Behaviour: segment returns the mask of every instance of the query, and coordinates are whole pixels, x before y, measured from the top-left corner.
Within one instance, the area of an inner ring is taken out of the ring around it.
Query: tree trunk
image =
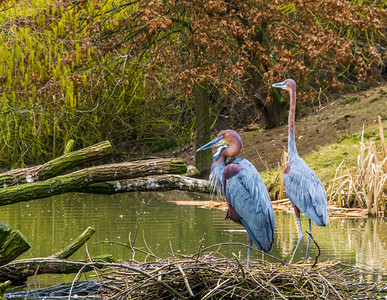
[[[261,93],[257,93],[254,98],[256,107],[261,111],[265,120],[266,126],[269,129],[279,126],[281,124],[286,123],[287,119],[287,104],[283,97],[281,93],[278,89],[274,89],[272,94],[273,98],[273,102],[266,102],[266,95]],[[262,90],[262,88],[254,87],[258,90]]]
[[[268,129],[276,127],[281,124],[286,123],[287,119],[287,104],[282,95],[280,89],[271,89],[273,101],[268,103],[267,98],[267,86],[264,84],[262,75],[258,69],[260,69],[262,72],[267,69],[264,65],[258,62],[254,62],[255,65],[257,65],[257,69],[249,69],[250,77],[249,82],[251,86],[249,96],[253,98],[255,105],[262,113],[265,120],[266,126]],[[256,37],[260,39],[264,37],[262,37]]]
[[[199,148],[211,140],[210,117],[210,103],[208,91],[208,85],[205,81],[201,83],[196,83],[193,90],[195,99],[196,132],[195,149]],[[195,165],[199,172],[199,176],[202,177],[210,172],[210,168],[212,161],[212,154],[211,149],[196,152],[195,159]]]
[[[152,159],[147,160],[104,165],[87,168],[68,174],[59,176],[43,181],[23,184],[23,185],[14,186],[4,189],[0,189],[0,206],[30,200],[47,197],[68,192],[81,191],[89,184],[98,182],[125,179],[153,175],[173,173],[181,174],[187,172],[187,167],[181,159]]]
[[[108,155],[112,154],[112,147],[109,141],[105,141],[85,148],[63,155],[44,164],[28,168],[11,170],[5,173],[0,174],[0,187],[7,187],[19,184],[35,182],[35,181],[48,179],[64,173],[66,171],[76,166],[100,159]]]
[[[113,194],[123,192],[146,191],[174,190],[175,189],[193,192],[211,193],[210,183],[206,180],[192,178],[181,175],[168,174],[166,175],[159,175],[113,181],[95,183],[87,186],[81,191],[86,192],[104,194]]]
[[[279,126],[281,124],[286,123],[287,119],[287,104],[283,97],[282,96],[280,91],[276,89],[277,90],[273,90],[273,101],[264,105],[261,103],[261,109],[266,123],[266,127],[269,129]]]

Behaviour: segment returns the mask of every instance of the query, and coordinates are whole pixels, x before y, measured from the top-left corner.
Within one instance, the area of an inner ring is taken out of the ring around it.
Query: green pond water
[[[209,209],[198,206],[178,205],[170,201],[195,200],[210,200],[212,196],[205,194],[198,194],[174,191],[168,192],[132,193],[110,195],[104,195],[72,193],[0,207],[1,220],[9,224],[23,233],[33,247],[19,258],[41,257],[48,256],[62,249],[89,226],[93,226],[97,230],[87,244],[87,252],[84,246],[73,255],[72,259],[85,259],[88,252],[92,257],[107,253],[112,254],[115,262],[122,262],[132,258],[132,252],[127,248],[119,245],[115,242],[129,244],[131,240],[135,247],[152,253],[161,258],[167,258],[171,253],[194,254],[202,243],[204,247],[220,243],[233,242],[247,243],[247,233],[241,226],[225,219],[225,212],[215,209]],[[378,269],[387,267],[387,223],[385,219],[370,218],[366,219],[340,218],[331,217],[326,228],[313,225],[313,234],[321,249],[320,262],[331,260],[340,260],[352,265],[367,266]],[[289,259],[298,237],[298,226],[296,218],[293,213],[279,212],[274,214],[276,219],[275,243],[270,254],[282,259]],[[58,276],[45,275],[33,280],[37,286],[44,286],[64,281],[71,281],[75,275]],[[225,245],[220,248],[221,253],[229,257],[240,252],[244,260],[246,256],[246,248],[236,245]],[[305,233],[304,240],[297,253],[295,260],[301,260],[305,254],[307,237]],[[313,259],[318,249],[312,242],[310,255]],[[308,219],[302,215],[303,230],[308,230]],[[134,259],[141,261],[147,258],[137,251]],[[253,260],[261,259],[261,254],[253,252]]]

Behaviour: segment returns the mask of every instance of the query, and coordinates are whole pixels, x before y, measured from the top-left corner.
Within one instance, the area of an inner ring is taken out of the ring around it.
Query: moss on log
[[[3,265],[13,260],[28,250],[31,246],[21,232],[17,230],[13,230],[9,225],[1,221],[0,222],[0,265]]]
[[[1,283],[0,284],[0,300],[6,300],[5,296],[4,295],[5,292],[7,288],[11,285],[11,281],[8,280],[8,281]]]
[[[112,181],[95,183],[87,186],[83,189],[83,192],[106,194],[113,194],[123,192],[148,191],[152,191],[173,190],[175,189],[193,192],[211,193],[211,189],[209,181],[205,180],[188,177],[182,175],[168,174],[163,175],[159,175]]]
[[[7,224],[2,221],[0,221],[0,246],[4,244],[5,240],[7,239],[10,234],[12,229],[10,225]]]
[[[27,168],[13,170],[0,174],[0,187],[6,188],[7,187],[19,184],[34,182],[40,180],[45,180],[57,176],[74,167],[79,165],[100,159],[108,155],[112,154],[112,147],[109,141],[105,141],[73,152],[70,152],[57,158],[47,162],[45,164]]]
[[[4,189],[0,189],[0,206],[14,203],[24,201],[47,197],[68,192],[81,191],[87,186],[92,183],[140,177],[145,176],[161,174],[178,173],[185,173],[187,169],[185,163],[180,159],[153,159],[147,160],[104,165],[87,168],[68,174],[59,176],[39,182],[27,183],[22,185],[14,186]]]
[[[28,277],[34,275],[50,273],[66,274],[73,273],[77,273],[81,268],[87,268],[84,270],[91,270],[91,266],[88,267],[88,263],[69,261],[63,260],[70,256],[80,248],[94,233],[96,229],[89,227],[71,243],[62,250],[48,257],[27,259],[19,260],[11,262],[0,267],[0,281],[11,280],[13,284],[21,283],[25,282]],[[92,263],[95,267],[98,267],[98,263]]]
[[[91,236],[95,233],[95,229],[92,227],[88,227],[82,234],[75,239],[72,243],[68,245],[62,250],[50,256],[51,258],[64,259],[65,259],[69,257],[79,249],[82,245],[86,243],[86,241],[90,239]]]

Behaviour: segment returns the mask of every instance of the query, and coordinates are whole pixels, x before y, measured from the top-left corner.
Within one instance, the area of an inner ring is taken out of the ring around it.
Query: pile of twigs
[[[386,198],[387,200],[387,146],[384,140],[383,130],[379,116],[379,130],[381,149],[380,153],[377,149],[375,142],[371,139],[367,146],[363,141],[363,134],[358,150],[357,166],[349,170],[347,174],[335,178],[330,193],[330,199],[336,199],[339,207],[352,207],[356,206],[362,208],[366,208],[368,215],[387,215]],[[339,171],[337,169],[336,176]]]
[[[198,253],[192,256],[184,256],[142,263],[138,262],[129,264],[111,265],[103,271],[99,270],[97,274],[101,285],[100,293],[103,298],[112,299],[222,299],[268,299],[279,298],[283,299],[296,298],[313,298],[346,299],[353,297],[370,299],[379,296],[387,295],[387,286],[385,282],[387,274],[382,274],[375,271],[346,267],[338,263],[332,263],[318,264],[313,267],[309,265],[289,264],[279,261],[275,263],[254,262],[250,269],[246,269],[245,264],[235,254],[233,258],[219,257],[219,253],[215,254],[207,254],[200,257]]]

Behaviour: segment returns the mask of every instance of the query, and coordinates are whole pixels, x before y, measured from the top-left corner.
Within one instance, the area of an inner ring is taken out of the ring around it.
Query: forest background
[[[202,145],[210,140],[211,130],[238,127],[255,122],[264,123],[268,129],[287,121],[287,102],[278,91],[271,88],[270,84],[292,77],[298,82],[298,99],[301,106],[316,106],[332,100],[339,92],[365,89],[386,77],[387,42],[386,35],[386,1],[339,0],[315,1],[212,0],[204,1],[135,0],[131,1],[45,1],[41,0],[21,1],[12,0],[0,2],[0,167],[7,169],[41,163],[62,154],[69,140],[75,139],[75,150],[108,139],[124,158],[138,158],[170,148],[182,148],[193,144]],[[208,169],[206,158],[199,158],[199,168]]]

